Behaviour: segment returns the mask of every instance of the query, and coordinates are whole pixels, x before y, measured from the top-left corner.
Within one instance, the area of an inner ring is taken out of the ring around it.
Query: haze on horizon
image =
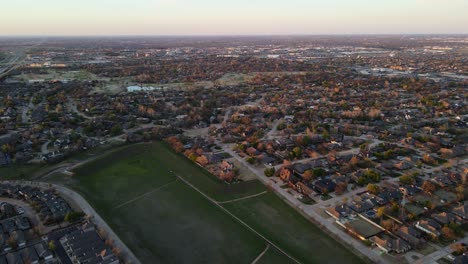
[[[325,1],[309,0],[290,0],[286,1],[266,0],[238,0],[234,1],[208,0],[84,0],[77,1],[64,0],[17,0],[2,3],[0,22],[0,35],[14,36],[23,35],[160,35],[242,35],[301,34],[468,34],[468,1],[462,0],[330,0]]]

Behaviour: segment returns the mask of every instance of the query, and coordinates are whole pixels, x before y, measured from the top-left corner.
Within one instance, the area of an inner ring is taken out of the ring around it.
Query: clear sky
[[[74,0],[2,0],[0,7],[0,35],[237,35],[260,34],[390,34],[431,33],[468,33],[468,0],[253,0]]]

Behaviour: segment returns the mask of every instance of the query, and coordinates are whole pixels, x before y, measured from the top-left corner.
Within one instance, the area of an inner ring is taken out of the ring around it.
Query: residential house
[[[297,191],[298,191],[303,194],[307,196],[309,196],[313,194],[313,191],[312,186],[310,186],[304,183],[299,181],[298,183],[297,181],[295,188],[296,186]]]
[[[460,217],[465,221],[468,221],[468,204],[464,204],[464,205],[457,207],[452,210],[452,213]]]
[[[408,226],[402,225],[395,233],[395,234],[407,242],[414,248],[420,248],[425,242],[421,237],[421,232],[413,226]]]
[[[25,263],[34,264],[38,264],[39,262],[39,257],[34,248],[32,247],[28,248],[25,248],[20,251],[21,256],[23,260]]]
[[[374,208],[374,204],[373,204],[369,201],[353,201],[351,206],[349,207],[353,210],[358,213],[362,213],[370,210]]]
[[[336,185],[332,180],[328,179],[321,179],[314,182],[314,186],[317,191],[323,194],[327,194],[332,192],[335,190],[336,186]]]
[[[110,248],[107,247],[102,239],[93,227],[86,224],[80,228],[66,235],[60,239],[60,243],[64,248],[70,260],[74,263],[97,263],[116,264],[120,263],[118,257],[113,254]]]
[[[325,210],[325,212],[337,220],[341,218],[345,218],[352,215],[355,215],[354,211],[352,211],[350,207],[345,204],[343,204],[335,207],[331,207]]]
[[[47,247],[44,243],[39,243],[34,245],[34,248],[37,254],[40,258],[45,260],[47,261],[53,259],[53,255],[52,253]]]
[[[20,230],[15,230],[17,231],[13,231],[10,235],[17,243],[19,247],[24,247],[26,245],[26,241],[24,233]]]
[[[415,227],[424,232],[430,235],[435,237],[439,237],[442,226],[434,220],[430,219],[423,219],[416,222]]]
[[[442,225],[445,225],[451,223],[461,223],[462,221],[462,219],[458,216],[452,213],[448,212],[443,212],[439,213],[435,213],[431,214],[431,218],[435,220]]]
[[[410,250],[411,246],[405,241],[400,238],[381,238],[377,236],[375,236],[368,239],[373,242],[381,249],[385,252],[388,253],[393,252],[400,253],[404,253]]]

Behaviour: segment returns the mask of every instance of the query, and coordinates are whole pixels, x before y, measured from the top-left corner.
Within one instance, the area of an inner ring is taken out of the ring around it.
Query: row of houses
[[[59,240],[62,247],[64,248],[67,255],[73,264],[119,264],[120,262],[118,257],[113,253],[111,248],[106,245],[104,241],[96,230],[94,226],[88,223],[84,223],[84,224],[71,232],[67,233]]]
[[[65,215],[73,211],[67,201],[60,196],[56,194],[53,190],[42,190],[38,188],[34,187],[17,185],[7,184],[0,184],[0,187],[3,191],[3,195],[14,198],[19,199],[23,199],[31,205],[38,213],[41,220],[46,224],[51,224],[63,221]]]
[[[48,264],[53,264],[57,263],[57,259],[54,258],[53,253],[49,250],[44,242],[40,242],[30,246],[17,251],[8,253],[4,255],[0,255],[0,264],[37,264],[41,263]]]

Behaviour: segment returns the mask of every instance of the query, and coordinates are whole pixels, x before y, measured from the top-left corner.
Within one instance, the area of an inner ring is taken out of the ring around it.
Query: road
[[[283,119],[279,119],[277,120],[273,123],[272,128],[263,138],[264,140],[268,140],[274,137],[274,136],[277,132],[277,128],[281,121],[283,121]]]
[[[93,119],[92,117],[88,116],[85,114],[79,111],[78,111],[76,103],[72,97],[68,97],[68,102],[67,100],[66,106],[68,111],[73,112],[82,117],[86,119]]]
[[[33,102],[33,98],[32,95],[27,106],[24,106],[22,110],[22,123],[25,124],[30,123],[30,119],[31,119],[29,114],[28,114],[30,110],[32,110],[34,106]]]
[[[31,221],[33,225],[34,226],[38,228],[41,235],[48,233],[54,229],[58,228],[60,226],[55,225],[51,226],[44,226],[42,222],[39,218],[38,215],[29,204],[21,200],[14,199],[1,197],[0,202],[6,202],[13,205],[17,207],[20,207],[24,209],[24,214],[20,215],[23,216],[27,216]]]
[[[452,251],[450,245],[443,248],[441,248],[436,251],[431,253],[432,254],[427,255],[420,259],[416,261],[415,262],[415,263],[420,264],[438,264],[437,260],[441,259],[450,254],[451,254]],[[465,237],[457,241],[457,243],[463,243],[468,244],[468,237]]]
[[[14,181],[10,181],[10,183],[15,184],[28,185],[33,187],[46,188],[53,188],[62,195],[72,200],[82,209],[84,213],[92,217],[93,222],[100,228],[104,229],[107,237],[111,239],[116,247],[122,250],[122,257],[125,259],[126,263],[141,264],[141,263],[132,252],[120,239],[88,202],[78,193],[61,185],[39,182]]]
[[[48,148],[48,146],[51,141],[49,140],[47,140],[41,147],[41,153],[43,154],[47,154],[49,153]]]

